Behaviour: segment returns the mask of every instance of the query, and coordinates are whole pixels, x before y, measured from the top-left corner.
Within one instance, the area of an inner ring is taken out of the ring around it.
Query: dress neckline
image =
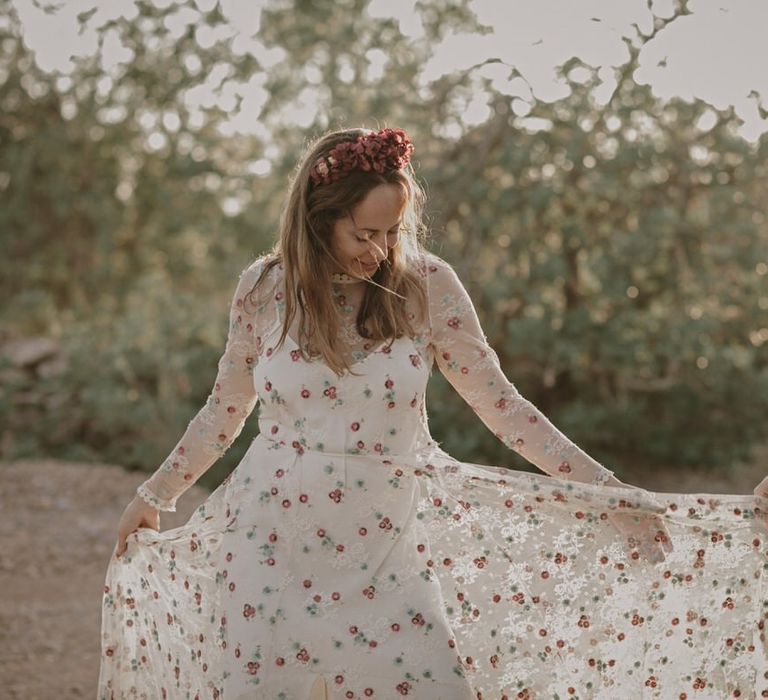
[[[353,283],[364,282],[365,280],[351,276],[346,273],[341,273],[335,272],[331,274],[331,279],[332,283],[343,284],[348,284]]]

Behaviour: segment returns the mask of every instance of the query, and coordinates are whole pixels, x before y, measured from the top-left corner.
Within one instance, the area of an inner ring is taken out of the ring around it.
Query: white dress
[[[228,339],[211,395],[164,464],[137,489],[140,496],[161,510],[175,510],[176,499],[229,448],[258,400],[260,431],[235,469],[182,526],[162,532],[143,527],[129,537],[126,553],[109,561],[103,595],[101,666],[97,699],[305,700],[318,676],[324,677],[333,700],[410,698],[436,700],[687,698],[691,700],[768,697],[766,528],[756,515],[756,496],[658,493],[604,484],[610,473],[564,436],[506,378],[480,326],[470,298],[452,267],[431,252],[417,262],[428,290],[429,316],[417,335],[367,349],[358,335],[353,374],[339,379],[324,363],[302,361],[295,339],[276,349],[284,308],[282,265],[270,270],[266,294],[255,313],[247,314],[242,303],[268,258],[264,255],[243,271],[233,297]],[[440,448],[428,431],[425,389],[434,363],[485,424],[504,443],[548,474],[536,474],[456,460]],[[663,516],[675,548],[656,565],[629,548],[605,514],[629,509]]]

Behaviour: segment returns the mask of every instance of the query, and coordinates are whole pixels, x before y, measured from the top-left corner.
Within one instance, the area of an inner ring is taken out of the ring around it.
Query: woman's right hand
[[[118,538],[115,550],[115,553],[118,557],[124,553],[127,548],[127,537],[134,532],[140,527],[148,527],[159,532],[160,516],[160,511],[147,503],[136,495],[133,500],[127,505],[122,515],[118,524]]]

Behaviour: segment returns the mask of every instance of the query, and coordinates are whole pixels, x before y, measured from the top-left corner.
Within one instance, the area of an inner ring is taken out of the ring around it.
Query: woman
[[[244,269],[232,299],[228,339],[211,395],[163,465],[142,484],[122,516],[104,590],[99,698],[302,699],[309,697],[450,700],[503,698],[748,697],[768,690],[765,656],[765,502],[752,496],[662,494],[628,486],[565,437],[506,378],[480,326],[472,301],[450,265],[421,246],[423,196],[409,162],[414,147],[402,129],[353,129],[328,133],[306,151],[292,184],[274,249]],[[550,476],[458,461],[440,449],[428,431],[425,390],[434,363],[495,436]],[[181,527],[159,533],[159,511],[173,511],[178,497],[227,450],[258,400],[260,432],[236,468]],[[768,478],[755,489],[755,496],[768,496]]]

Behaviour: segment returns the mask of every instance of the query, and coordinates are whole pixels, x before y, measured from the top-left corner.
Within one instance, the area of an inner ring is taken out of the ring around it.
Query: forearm
[[[428,290],[431,343],[435,350],[435,360],[444,376],[496,437],[542,471],[556,478],[595,485],[624,486],[612,472],[589,455],[554,426],[532,402],[524,398],[502,370],[497,353],[488,343],[469,295],[451,266],[437,256],[430,256],[428,262]]]
[[[176,500],[187,490],[226,452],[242,430],[246,419],[259,400],[253,381],[253,371],[258,355],[256,336],[266,326],[261,306],[254,315],[244,310],[244,302],[262,268],[262,262],[258,261],[246,269],[241,275],[230,305],[228,335],[225,349],[218,362],[218,370],[212,389],[203,406],[189,423],[181,439],[156,471],[137,487],[137,495],[148,504],[158,510],[175,511]]]

